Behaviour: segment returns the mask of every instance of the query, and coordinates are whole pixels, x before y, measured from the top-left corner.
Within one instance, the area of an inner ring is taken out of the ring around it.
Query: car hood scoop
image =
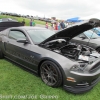
[[[68,41],[72,39],[74,37],[80,34],[85,31],[92,29],[92,28],[100,26],[100,20],[98,19],[93,19],[95,18],[88,20],[80,22],[71,26],[59,31],[50,37],[45,40],[41,43],[39,44],[43,44],[52,40],[59,39],[67,39]]]

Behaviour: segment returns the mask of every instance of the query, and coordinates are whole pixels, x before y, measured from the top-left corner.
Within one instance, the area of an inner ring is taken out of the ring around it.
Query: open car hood
[[[69,27],[59,31],[53,35],[42,42],[39,44],[43,44],[52,40],[59,39],[67,39],[67,41],[71,40],[72,38],[80,34],[85,31],[92,29],[92,28],[100,26],[100,20],[98,19],[93,19],[95,18],[88,20],[80,22]]]

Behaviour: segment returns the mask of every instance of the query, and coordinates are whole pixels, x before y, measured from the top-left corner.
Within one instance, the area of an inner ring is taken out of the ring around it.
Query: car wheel
[[[62,75],[57,65],[54,63],[50,61],[45,61],[45,63],[44,61],[40,67],[40,73],[42,81],[49,86],[53,87],[57,87],[61,85],[62,83]]]
[[[1,60],[4,56],[0,48],[0,58]]]

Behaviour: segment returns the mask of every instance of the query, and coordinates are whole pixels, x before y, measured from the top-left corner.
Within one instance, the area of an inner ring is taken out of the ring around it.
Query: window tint
[[[10,30],[9,37],[9,38],[17,40],[17,39],[22,38],[26,39],[26,36],[24,35],[25,34],[20,31],[12,30],[11,32]]]

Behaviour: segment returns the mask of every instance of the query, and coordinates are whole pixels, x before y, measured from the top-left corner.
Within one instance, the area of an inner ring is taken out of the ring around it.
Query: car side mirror
[[[18,40],[17,38],[17,42],[22,43],[28,43],[28,40],[27,40],[23,38],[19,38]]]

